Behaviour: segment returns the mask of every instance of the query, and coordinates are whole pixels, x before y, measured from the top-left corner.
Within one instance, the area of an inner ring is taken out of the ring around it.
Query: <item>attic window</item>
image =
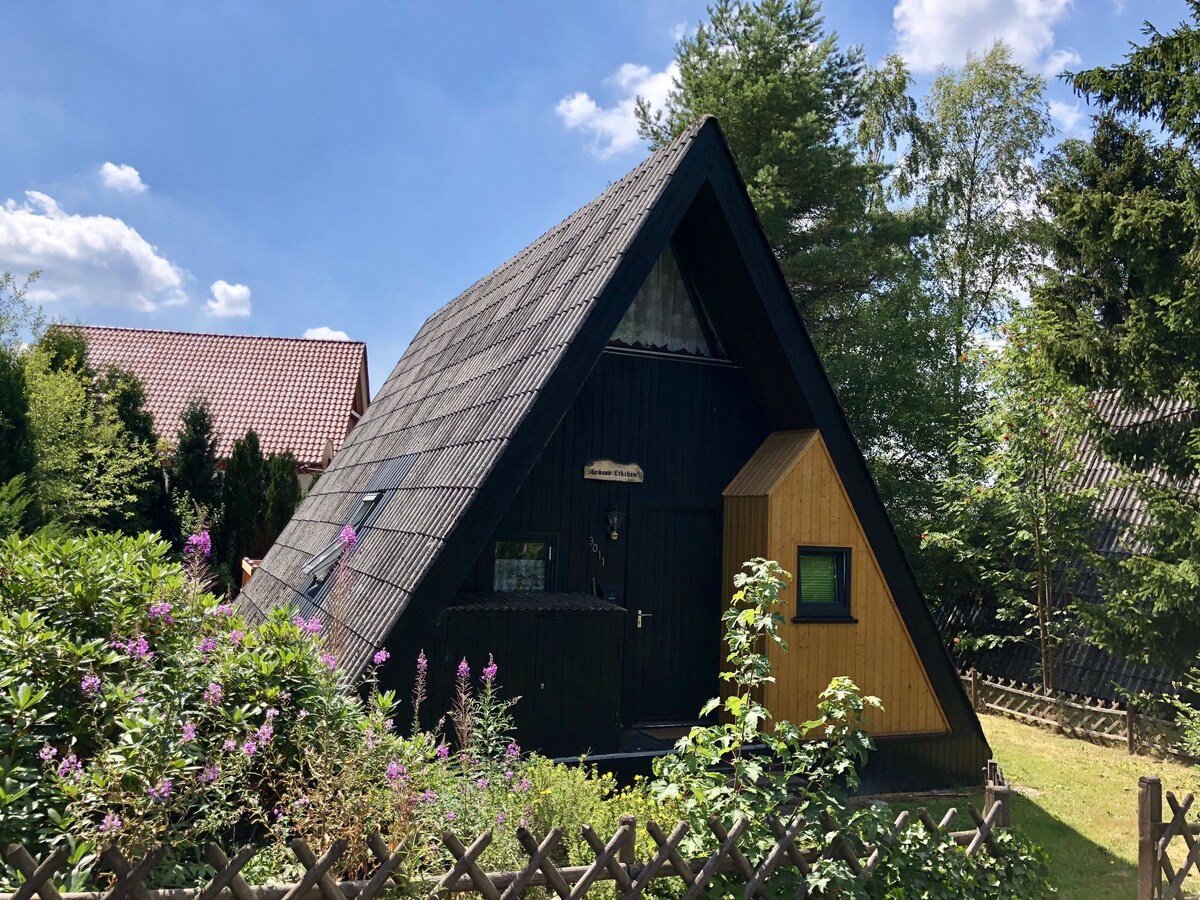
[[[799,547],[796,571],[797,612],[793,622],[824,621],[854,622],[850,612],[850,550],[846,548]]]
[[[331,542],[304,565],[301,570],[303,574],[313,576],[309,588],[325,581],[342,552],[341,529]],[[364,495],[346,524],[357,532],[380,502],[383,496],[382,492],[373,492]]]
[[[613,335],[611,344],[640,349],[704,357],[720,357],[721,353],[713,351],[716,344],[698,304],[689,291],[672,250],[668,247],[655,264]]]

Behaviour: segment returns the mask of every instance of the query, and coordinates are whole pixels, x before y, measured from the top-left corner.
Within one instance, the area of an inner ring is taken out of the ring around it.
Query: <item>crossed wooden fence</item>
[[[823,847],[801,846],[796,840],[811,823],[800,814],[766,820],[776,844],[764,855],[746,853],[739,844],[751,822],[742,818],[727,829],[714,818],[707,823],[718,848],[706,857],[686,858],[681,849],[691,827],[681,820],[669,834],[651,820],[644,826],[656,849],[648,859],[636,858],[637,821],[632,816],[623,817],[617,830],[606,842],[588,825],[582,827],[582,836],[594,855],[587,865],[568,866],[555,863],[555,851],[561,847],[565,830],[556,826],[539,841],[525,827],[516,829],[516,838],[529,859],[518,871],[485,872],[478,861],[495,837],[488,829],[467,845],[452,831],[444,831],[439,838],[455,862],[439,877],[407,881],[398,870],[410,848],[390,849],[377,833],[367,839],[378,866],[367,881],[336,881],[331,873],[349,845],[342,838],[318,856],[303,840],[292,840],[291,849],[306,872],[297,884],[250,886],[240,874],[258,850],[248,845],[229,857],[212,844],[203,853],[217,874],[204,886],[194,889],[148,889],[145,882],[166,851],[160,847],[133,864],[112,846],[101,853],[99,867],[111,873],[112,881],[104,891],[63,893],[54,886],[53,877],[68,860],[64,847],[38,862],[19,843],[6,846],[5,857],[25,879],[15,893],[0,895],[4,900],[122,900],[127,897],[137,900],[369,900],[387,894],[437,898],[453,893],[476,893],[488,900],[513,900],[534,887],[557,894],[563,900],[580,900],[599,882],[614,882],[621,900],[639,900],[654,879],[679,878],[686,884],[685,900],[700,896],[718,875],[732,875],[747,900],[761,895],[769,878],[783,868],[806,875],[820,859],[842,860],[862,883],[868,882],[894,842],[919,822],[930,834],[947,835],[974,857],[985,845],[1002,854],[995,842],[995,831],[1011,824],[1010,792],[1000,769],[993,762],[988,765],[984,815],[968,804],[973,829],[949,831],[959,812],[952,808],[938,822],[924,809],[900,812],[877,845],[864,845],[841,832],[826,815],[819,822],[831,839]],[[802,885],[797,897],[807,896]]]
[[[960,676],[976,712],[992,712],[1032,724],[1051,727],[1065,734],[1125,745],[1130,755],[1144,750],[1177,758],[1190,763],[1200,763],[1198,759],[1178,747],[1179,729],[1175,723],[1138,713],[1132,706],[1077,695],[1045,691],[1039,686],[987,677],[973,669]]]
[[[1170,817],[1163,819],[1163,792],[1160,777],[1144,776],[1139,781],[1139,881],[1138,900],[1187,900],[1190,895],[1185,893],[1185,883],[1190,875],[1200,878],[1200,817],[1193,813],[1194,795],[1189,793],[1180,801],[1172,791],[1165,792]],[[1182,850],[1182,857],[1177,853],[1173,859],[1172,850]]]

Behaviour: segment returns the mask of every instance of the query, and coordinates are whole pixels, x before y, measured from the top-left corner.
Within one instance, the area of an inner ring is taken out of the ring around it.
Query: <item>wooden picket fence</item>
[[[1169,816],[1164,820],[1163,793],[1160,777],[1150,776],[1140,778],[1138,791],[1139,861],[1138,900],[1188,900],[1199,895],[1187,892],[1189,874],[1195,879],[1200,877],[1200,816],[1193,812],[1194,796],[1190,792],[1181,800],[1168,790],[1165,795]],[[1190,886],[1194,892],[1197,883],[1194,879]]]
[[[1068,735],[1127,746],[1129,755],[1145,752],[1174,757],[1193,764],[1200,764],[1200,759],[1179,749],[1179,728],[1175,723],[1139,713],[1131,706],[1078,695],[1056,692],[1044,692],[1040,686],[991,678],[972,669],[960,677],[976,712],[992,712],[1032,724],[1049,727]]]
[[[764,856],[740,846],[750,821],[742,818],[727,830],[716,819],[707,823],[718,848],[706,857],[684,858],[680,847],[689,833],[689,823],[680,822],[668,834],[653,820],[643,825],[656,849],[647,859],[636,858],[637,820],[623,816],[617,830],[606,842],[588,825],[581,832],[594,857],[587,865],[567,866],[553,861],[564,836],[563,828],[554,828],[539,841],[523,827],[515,835],[529,860],[517,871],[485,872],[478,861],[495,837],[490,829],[467,844],[451,831],[442,832],[440,840],[455,862],[439,877],[407,882],[397,872],[409,849],[390,849],[376,833],[367,840],[378,866],[366,881],[336,881],[331,872],[348,847],[344,838],[319,855],[303,841],[293,840],[291,848],[306,874],[296,884],[250,886],[239,873],[254,857],[258,848],[246,846],[229,857],[213,844],[203,854],[217,874],[207,884],[193,889],[147,889],[146,882],[165,852],[160,848],[133,863],[112,846],[102,853],[95,878],[99,884],[106,874],[112,879],[103,891],[63,893],[54,884],[54,875],[66,865],[65,847],[38,861],[17,843],[5,847],[5,857],[25,880],[14,894],[0,894],[1,900],[117,900],[349,900],[367,900],[386,895],[442,897],[452,893],[475,893],[489,900],[512,900],[537,887],[566,900],[580,900],[598,883],[614,882],[621,900],[639,900],[654,879],[679,878],[686,884],[685,900],[701,896],[718,875],[732,875],[747,899],[762,895],[769,878],[779,870],[789,868],[805,875],[819,859],[841,859],[862,883],[868,882],[894,842],[918,823],[929,832],[948,835],[972,857],[986,845],[1002,855],[995,842],[996,830],[1011,825],[1011,794],[1000,768],[993,762],[988,765],[983,814],[967,805],[973,828],[951,831],[959,813],[953,808],[938,822],[925,810],[899,812],[886,836],[876,846],[864,845],[844,834],[826,817],[819,823],[831,838],[825,847],[800,846],[796,840],[809,824],[801,814],[766,820],[776,843]]]

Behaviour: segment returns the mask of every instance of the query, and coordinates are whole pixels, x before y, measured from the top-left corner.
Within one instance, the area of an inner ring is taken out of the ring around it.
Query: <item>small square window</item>
[[[800,547],[797,554],[796,581],[797,604],[795,622],[819,620],[855,621],[850,614],[850,565],[851,553],[848,548],[832,548]]]
[[[512,592],[544,592],[552,589],[553,541],[546,538],[532,539],[505,539],[496,541],[494,547],[494,590]]]

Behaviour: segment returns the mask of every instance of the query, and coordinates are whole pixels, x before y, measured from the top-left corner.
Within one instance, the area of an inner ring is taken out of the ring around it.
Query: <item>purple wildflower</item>
[[[138,638],[130,640],[124,647],[125,651],[129,654],[140,660],[149,660],[153,655],[149,648],[149,644],[144,636],[139,636]]]
[[[522,793],[528,792],[532,786],[532,782],[526,777],[522,777],[518,783],[517,790]]]
[[[68,754],[61,762],[58,769],[58,776],[61,778],[70,778],[74,779],[80,775],[82,771],[82,765],[78,759],[74,754]]]
[[[258,728],[256,734],[257,743],[261,746],[268,745],[273,737],[273,725],[268,721]]]
[[[206,762],[203,770],[199,777],[200,783],[210,784],[216,781],[219,775],[219,768],[217,764],[212,762]]]
[[[258,748],[254,741],[246,741],[242,746],[243,750],[248,757],[253,757],[255,754]]]
[[[494,680],[498,672],[498,667],[489,656],[489,663],[482,671],[482,677],[485,682],[490,683]]]
[[[265,718],[269,721],[279,716],[279,710],[275,708],[268,708],[265,712]]]
[[[237,646],[241,644],[245,637],[246,633],[244,630],[234,629],[229,633],[228,638],[230,644]]]
[[[323,626],[317,615],[305,620],[301,615],[297,614],[291,619],[291,623],[296,627],[310,634],[316,634],[322,631]]]
[[[507,815],[502,809],[498,814],[496,820],[497,824],[504,824],[507,820]]]
[[[187,539],[184,551],[185,554],[193,554],[198,553],[206,558],[210,557],[212,549],[211,540],[211,536],[207,530],[203,530],[199,532],[191,535]]]
[[[220,703],[223,698],[223,690],[221,685],[216,682],[210,682],[207,687],[203,696],[204,701],[213,705]]]
[[[384,731],[389,732],[393,731],[395,726],[394,723],[394,719],[389,718],[384,721],[383,726]]]
[[[447,811],[445,818],[447,822],[453,822],[457,820],[457,814],[453,811]]]
[[[182,742],[190,742],[196,739],[197,726],[193,723],[189,722],[182,725],[181,736]]]
[[[457,677],[462,680],[467,680],[470,676],[470,669],[467,661],[464,657],[458,665],[457,670]]]
[[[519,757],[521,753],[521,747],[515,742],[509,742],[505,750],[505,757],[511,759]]]
[[[101,687],[101,679],[93,673],[85,676],[81,682],[81,689],[84,694],[90,696],[99,692]]]
[[[351,525],[346,525],[341,531],[339,539],[342,547],[344,551],[351,551],[356,547],[358,538],[355,530]]]
[[[417,661],[417,667],[418,675],[425,675],[428,667],[428,661],[423,651],[423,649],[419,654]]]
[[[39,751],[39,758],[44,761],[50,761],[56,757],[58,753],[57,748],[45,743]]]
[[[173,794],[173,779],[169,778],[163,778],[159,785],[147,788],[146,793],[157,802],[164,802]]]
[[[164,600],[156,602],[150,606],[147,614],[148,618],[155,619],[160,619],[167,624],[174,624],[174,619],[171,614],[172,606],[169,602]]]
[[[213,615],[232,616],[234,612],[233,606],[229,604],[221,604],[214,608],[212,613]]]
[[[480,790],[487,790],[490,786],[490,781],[485,777],[479,777],[476,781],[476,787]]]
[[[373,655],[373,661],[375,665],[382,665],[390,656],[389,652],[385,649],[381,649]]]
[[[436,754],[437,758],[443,760],[448,758],[449,754],[449,747],[444,742],[436,748]]]
[[[218,642],[215,638],[210,636],[202,639],[198,646],[199,652],[206,656],[216,650],[218,646]]]
[[[511,782],[513,779],[515,774],[513,770],[509,769],[504,772],[504,776],[507,781]]]
[[[385,775],[387,779],[392,782],[399,780],[407,774],[407,768],[402,764],[395,761],[388,762]]]
[[[115,813],[109,812],[105,816],[98,830],[102,834],[112,834],[118,832],[122,829],[123,824],[121,820]]]
[[[422,795],[422,801],[427,804],[432,804],[436,802],[438,798],[438,794],[431,789],[426,789]]]
[[[226,738],[222,744],[222,750],[225,752],[231,752],[237,749],[237,741],[231,738]]]
[[[334,671],[337,667],[337,658],[332,654],[327,653],[320,656],[320,661],[328,667],[330,671]]]

